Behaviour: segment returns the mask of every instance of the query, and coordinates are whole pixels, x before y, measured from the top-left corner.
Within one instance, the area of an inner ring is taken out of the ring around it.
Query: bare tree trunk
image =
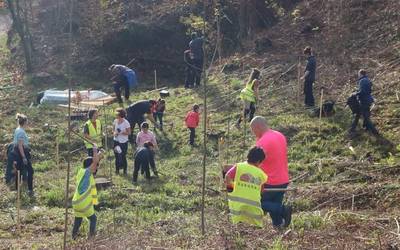
[[[31,73],[33,69],[32,58],[32,45],[31,37],[29,33],[28,25],[28,20],[26,19],[27,15],[27,10],[22,10],[18,0],[12,1],[14,0],[7,0],[8,7],[13,21],[13,26],[16,30],[21,40],[24,52],[26,68],[27,73]],[[23,15],[25,18],[21,16]]]

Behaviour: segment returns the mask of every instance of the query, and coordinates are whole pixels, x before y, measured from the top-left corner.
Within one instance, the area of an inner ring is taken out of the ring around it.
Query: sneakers
[[[289,226],[291,222],[292,216],[292,207],[290,206],[285,206],[284,209],[283,217],[284,221],[283,226],[285,228]]]

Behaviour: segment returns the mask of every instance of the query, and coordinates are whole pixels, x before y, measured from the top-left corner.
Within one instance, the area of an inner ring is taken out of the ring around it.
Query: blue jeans
[[[283,200],[285,192],[263,192],[262,194],[261,201],[261,205],[264,212],[268,212],[272,220],[272,222],[274,226],[278,226],[282,225],[285,208],[283,204]],[[280,188],[287,188],[288,184],[276,185],[267,185],[267,184],[263,187],[267,189]]]

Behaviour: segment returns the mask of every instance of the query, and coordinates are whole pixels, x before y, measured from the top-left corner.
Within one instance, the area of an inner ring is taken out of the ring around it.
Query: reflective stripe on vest
[[[261,206],[260,200],[259,202],[239,197],[229,195],[228,198],[231,201],[243,203],[247,205],[254,206]]]
[[[96,122],[96,129],[93,125],[91,120],[89,120],[84,124],[86,124],[88,128],[89,136],[91,137],[91,141],[95,142],[99,148],[100,147],[102,146],[102,137],[101,133],[102,129],[101,121],[97,119]],[[85,146],[88,150],[89,149],[93,148],[93,145],[90,143],[85,141]]]
[[[261,208],[261,191],[263,183],[265,183],[267,178],[264,172],[258,168],[246,163],[238,163],[236,166],[236,173],[234,181],[234,188],[232,193],[228,197],[229,206],[231,217],[233,223],[244,222],[261,227],[263,226],[263,220],[262,220],[264,212]]]
[[[77,213],[85,214],[87,212],[92,208],[93,204],[91,203],[87,205],[87,206],[80,210],[78,209],[74,209],[74,212]],[[84,216],[86,217],[90,217],[91,215],[89,216]]]
[[[94,213],[94,205],[98,204],[97,197],[97,190],[95,185],[95,181],[92,174],[90,174],[90,184],[87,190],[81,195],[79,193],[79,185],[83,180],[84,177],[87,170],[83,168],[80,167],[77,174],[76,179],[76,190],[73,197],[72,201],[72,205],[74,212],[75,217],[89,217],[93,215]]]
[[[240,95],[241,99],[247,101],[256,103],[256,97],[253,89],[256,79],[251,82],[249,82],[247,83],[245,88],[241,91]]]
[[[254,214],[246,211],[242,211],[230,210],[230,214],[232,215],[239,216],[244,216],[252,218],[256,220],[262,220],[263,216],[258,214]]]

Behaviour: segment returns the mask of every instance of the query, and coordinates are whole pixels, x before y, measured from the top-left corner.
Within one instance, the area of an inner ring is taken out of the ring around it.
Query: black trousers
[[[117,145],[118,146],[120,147],[122,152],[120,153],[118,153],[114,151],[115,158],[115,162],[116,172],[118,174],[120,169],[122,169],[124,174],[127,174],[127,158],[126,158],[128,147],[128,142],[124,143],[120,143],[120,142],[114,140],[114,149]]]
[[[353,120],[351,126],[351,131],[355,131],[359,121],[359,119],[362,115],[363,119],[363,127],[365,127],[365,129],[375,134],[378,134],[378,132],[372,122],[370,118],[371,115],[370,108],[371,105],[361,105],[359,113],[353,114]]]
[[[125,92],[125,95],[124,95],[126,99],[129,99],[130,93],[130,89],[129,84],[127,80],[122,80],[124,81],[118,81],[114,83],[114,91],[116,95],[118,102],[122,103],[121,92],[121,88],[124,88]]]
[[[93,216],[88,217],[89,221],[90,221],[89,232],[89,237],[95,236],[96,230],[97,218],[95,214],[91,215]],[[77,235],[82,222],[83,218],[79,217],[75,217],[74,222],[72,233],[72,238],[75,239]]]
[[[129,136],[129,142],[132,144],[136,143],[135,142],[134,130],[137,124],[140,132],[140,127],[141,125],[145,120],[144,116],[140,116],[142,117],[135,117],[135,119],[133,120],[129,120],[130,125],[131,129],[131,134]]]
[[[245,107],[247,106],[246,104],[243,111],[244,117],[240,116],[237,122],[237,124],[240,124],[242,120],[242,118],[246,119],[249,114],[249,118],[248,121],[250,122],[253,118],[256,110],[255,103],[251,102],[250,103],[249,107]]]
[[[194,59],[194,67],[195,65],[194,73],[195,71],[194,80],[195,86],[199,86],[201,83],[201,77],[203,66],[203,59],[201,58],[197,59]]]
[[[144,171],[146,180],[150,180],[150,171],[149,167],[150,163],[150,159],[144,154],[140,154],[142,155],[137,155],[134,161],[133,181],[133,182],[137,182],[138,174],[140,170]]]
[[[192,66],[188,65],[187,64],[186,70],[185,87],[188,88],[192,87],[194,84],[196,72],[194,68]]]
[[[195,128],[189,128],[190,132],[189,139],[189,143],[190,145],[194,145],[195,135]]]
[[[163,128],[163,112],[155,112],[154,114],[153,112],[153,117],[155,121],[156,123],[158,119],[160,126],[161,131]]]
[[[305,105],[308,106],[313,107],[315,104],[315,102],[313,94],[313,85],[314,81],[306,80],[304,83],[304,89],[305,101]]]
[[[31,157],[30,150],[28,149],[24,149],[25,157],[26,157],[28,162],[27,165],[24,165],[22,157],[20,154],[17,146],[15,146],[13,150],[18,151],[17,156],[16,163],[17,161],[17,168],[20,172],[20,174],[19,178],[23,177],[22,178],[23,181],[27,181],[29,191],[33,191],[33,178],[34,172],[31,161]],[[15,182],[16,189],[18,187],[17,183],[18,179],[16,177]]]

